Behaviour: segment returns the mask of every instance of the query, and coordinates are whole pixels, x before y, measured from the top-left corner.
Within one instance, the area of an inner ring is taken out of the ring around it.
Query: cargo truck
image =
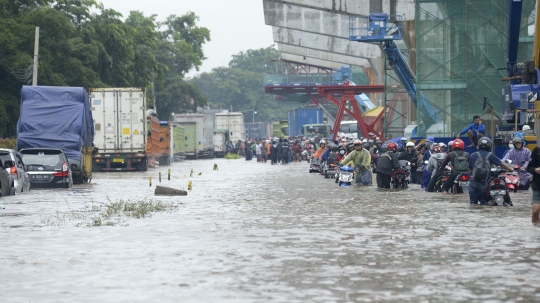
[[[148,166],[153,167],[158,166],[167,166],[171,164],[171,155],[172,151],[171,146],[171,126],[169,121],[160,121],[155,113],[151,110],[154,113],[146,116],[149,122],[150,136],[148,139],[147,148],[148,162]]]
[[[306,108],[299,108],[288,112],[288,122],[289,132],[288,136],[299,136],[303,135],[302,131],[302,127],[307,124],[323,124],[323,119],[322,108],[308,107]]]
[[[185,150],[186,157],[195,158],[205,157],[210,158],[214,156],[213,139],[213,129],[206,129],[205,118],[205,114],[192,113],[194,114],[174,114],[174,122],[184,125],[186,138],[186,152]],[[212,140],[207,140],[206,134],[209,131],[212,136]]]
[[[214,151],[215,157],[223,157],[227,154],[226,153],[230,152],[230,149],[228,148],[230,139],[228,129],[214,129]]]
[[[176,123],[177,122],[171,122],[172,126],[172,131],[171,129],[173,141],[173,156],[176,162],[177,161],[184,159],[185,155],[186,145],[185,134],[185,130],[184,125]]]
[[[215,129],[227,129],[229,134],[230,141],[234,144],[241,140],[245,140],[245,131],[243,115],[241,112],[232,112],[228,113],[219,113],[215,114]]]
[[[92,88],[89,90],[91,109],[94,119],[95,132],[93,162],[93,171],[146,171],[148,166],[147,143],[147,125],[145,88]]]
[[[254,138],[252,139],[266,138],[272,134],[268,133],[267,132],[267,123],[261,122],[255,122],[251,123],[245,123],[246,139],[247,139]]]
[[[17,151],[26,148],[57,148],[62,150],[67,156],[74,183],[82,183],[89,182],[92,177],[92,144],[94,140],[94,126],[88,93],[81,87],[22,86],[20,115],[17,125]]]

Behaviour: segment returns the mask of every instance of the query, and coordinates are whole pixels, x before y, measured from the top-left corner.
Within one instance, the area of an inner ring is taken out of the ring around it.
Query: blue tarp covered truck
[[[94,125],[87,92],[81,87],[22,86],[21,95],[21,102],[20,115],[17,125],[17,149],[45,147],[62,149],[68,158],[69,164],[72,170],[74,184],[87,182],[91,179],[92,167],[92,147],[94,136]]]

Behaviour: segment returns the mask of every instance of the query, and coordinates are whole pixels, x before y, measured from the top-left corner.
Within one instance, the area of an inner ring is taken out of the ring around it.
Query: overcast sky
[[[107,8],[111,8],[123,14],[125,19],[131,10],[137,10],[143,12],[145,16],[156,14],[158,21],[162,21],[171,14],[182,15],[189,11],[193,11],[200,19],[197,25],[210,29],[211,41],[205,44],[203,48],[206,58],[199,72],[191,70],[187,77],[191,77],[198,73],[211,71],[211,69],[220,66],[228,66],[231,56],[245,50],[262,48],[270,46],[273,42],[271,26],[265,25],[262,0],[233,0],[229,1],[223,0],[98,0]]]

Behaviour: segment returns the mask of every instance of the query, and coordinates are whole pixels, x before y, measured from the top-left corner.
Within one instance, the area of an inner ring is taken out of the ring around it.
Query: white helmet
[[[362,141],[362,143],[367,143],[368,142],[367,139],[364,138]]]
[[[446,144],[441,142],[440,144],[439,142],[439,146],[442,147],[446,147]]]
[[[320,141],[319,144],[323,144],[327,145],[327,141],[323,139],[323,140]]]
[[[408,142],[406,145],[406,147],[413,147],[416,145],[412,142]]]
[[[523,131],[530,130],[531,129],[529,125],[524,125],[522,128]]]

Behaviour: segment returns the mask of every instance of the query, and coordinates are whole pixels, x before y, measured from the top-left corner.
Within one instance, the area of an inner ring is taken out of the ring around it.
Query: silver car
[[[30,181],[23,162],[21,157],[16,150],[10,149],[0,148],[0,160],[3,165],[4,169],[10,174],[10,180],[15,192],[11,193],[12,189],[10,187],[10,194],[26,192],[30,191]]]

